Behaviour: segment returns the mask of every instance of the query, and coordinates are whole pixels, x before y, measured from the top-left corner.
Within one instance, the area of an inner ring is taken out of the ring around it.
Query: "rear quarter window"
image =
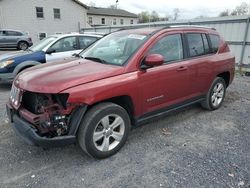
[[[209,37],[211,42],[211,49],[212,53],[216,53],[217,52],[219,48],[220,38],[218,35],[210,34],[209,33]]]

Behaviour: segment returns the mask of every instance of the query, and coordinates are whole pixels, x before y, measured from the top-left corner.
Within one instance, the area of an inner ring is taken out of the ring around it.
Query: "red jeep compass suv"
[[[19,75],[13,83],[7,108],[8,114],[14,128],[25,141],[31,144],[43,147],[59,146],[78,142],[81,148],[89,155],[96,158],[103,158],[113,155],[124,145],[132,125],[135,126],[155,117],[164,115],[173,110],[195,103],[199,103],[208,110],[216,110],[221,106],[225,96],[226,89],[231,83],[234,77],[235,65],[235,58],[230,52],[229,47],[214,29],[195,26],[181,26],[177,27],[132,29],[114,32],[101,39],[93,45],[73,59],[39,66],[28,69]]]

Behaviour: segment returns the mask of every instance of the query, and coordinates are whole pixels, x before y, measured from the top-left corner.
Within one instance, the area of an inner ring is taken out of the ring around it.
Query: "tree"
[[[155,22],[160,20],[159,17],[158,13],[156,11],[152,11],[150,15],[150,22]]]
[[[230,14],[229,10],[228,9],[224,11],[222,11],[219,15],[219,17],[229,16]]]
[[[96,6],[94,2],[93,1],[90,1],[89,5],[88,3],[88,6],[93,7],[95,7]]]
[[[245,15],[250,14],[250,4],[248,4],[245,2],[244,2],[238,6],[234,7],[236,8],[231,11],[227,9],[228,10],[222,11],[219,15],[220,17],[225,16],[233,15],[231,16],[240,15]]]
[[[115,5],[111,5],[107,8],[116,9],[117,9],[117,6]]]
[[[245,15],[250,13],[249,7],[250,9],[250,5],[245,2],[242,3],[242,4],[238,6],[232,11],[231,15]]]
[[[179,16],[180,10],[177,8],[176,7],[173,11],[173,20],[177,20]]]
[[[142,11],[142,12],[138,14],[139,22],[140,23],[145,23],[150,22],[150,15],[148,11]]]

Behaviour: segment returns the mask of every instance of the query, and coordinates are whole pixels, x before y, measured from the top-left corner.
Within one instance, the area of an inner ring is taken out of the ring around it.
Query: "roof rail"
[[[172,25],[168,27],[173,28],[179,28],[183,27],[192,28],[204,28],[208,29],[217,30],[215,28],[206,26],[198,25]]]

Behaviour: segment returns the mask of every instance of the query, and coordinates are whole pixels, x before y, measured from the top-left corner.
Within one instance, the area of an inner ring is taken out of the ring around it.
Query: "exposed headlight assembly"
[[[15,62],[13,61],[15,60],[9,60],[1,62],[0,63],[0,68],[4,68],[9,65]]]

